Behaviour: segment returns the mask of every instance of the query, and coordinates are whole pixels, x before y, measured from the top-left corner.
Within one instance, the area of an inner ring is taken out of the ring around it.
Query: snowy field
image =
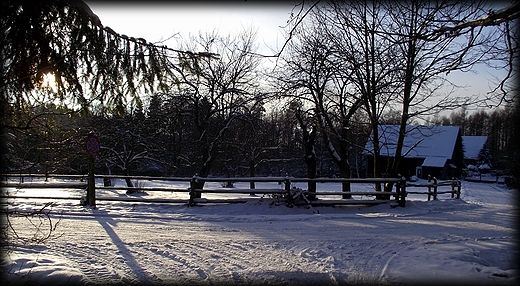
[[[3,285],[272,285],[437,285],[519,285],[516,221],[520,191],[506,189],[503,185],[469,182],[463,182],[461,199],[451,199],[450,194],[440,195],[438,201],[427,201],[427,195],[410,195],[405,208],[393,207],[394,203],[371,206],[313,207],[287,207],[279,201],[270,197],[226,195],[249,198],[247,203],[194,206],[148,203],[98,202],[96,210],[81,206],[77,200],[61,200],[50,206],[52,222],[59,222],[51,238],[42,244],[11,242],[11,246],[2,250]],[[50,189],[40,190],[6,188],[2,191],[20,195],[79,196],[77,192]],[[8,202],[9,210],[40,210],[47,200],[20,199]],[[20,236],[32,236],[35,231],[34,220],[13,217],[10,221]],[[186,193],[150,192],[139,196],[149,198],[188,198]],[[325,183],[317,185],[319,190],[339,190],[340,184]],[[125,192],[105,191],[99,195],[126,197]],[[147,187],[164,186],[170,183],[139,182]],[[371,185],[353,184],[354,190],[371,190]],[[284,188],[274,183],[270,186],[257,184],[257,188],[272,187]],[[116,182],[116,186],[124,186],[123,182]],[[235,187],[247,187],[246,182]],[[202,195],[208,198],[216,195]]]

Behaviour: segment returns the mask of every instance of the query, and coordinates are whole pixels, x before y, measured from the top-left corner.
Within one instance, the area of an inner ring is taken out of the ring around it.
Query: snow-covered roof
[[[440,168],[444,167],[448,158],[444,157],[427,157],[421,166],[424,167],[440,167]]]
[[[478,156],[480,152],[484,147],[487,141],[487,136],[462,136],[462,140],[464,148],[464,159],[467,159],[478,160]]]
[[[424,162],[429,165],[432,164],[436,166],[446,161],[438,158],[450,159],[453,154],[457,138],[459,131],[459,127],[455,126],[412,126],[410,125],[406,127],[407,133],[404,140],[402,154],[407,158],[432,158]],[[399,125],[381,125],[379,128],[379,136],[381,148],[379,155],[393,157],[395,154],[399,130]],[[373,155],[373,140],[369,140],[366,145],[366,152]]]

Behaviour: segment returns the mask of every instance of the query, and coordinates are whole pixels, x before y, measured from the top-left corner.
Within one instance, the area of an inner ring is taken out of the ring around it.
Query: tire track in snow
[[[112,259],[112,253],[106,249],[102,252],[99,250],[104,246],[96,247],[80,244],[66,243],[65,245],[58,248],[54,248],[50,251],[60,256],[63,256],[72,261],[75,262],[79,270],[85,275],[86,285],[117,285],[126,284],[123,282],[133,283],[137,282],[135,278],[128,274],[129,270],[121,272],[116,270],[117,262]]]
[[[200,284],[202,280],[212,284],[225,283],[226,285],[235,284],[242,284],[246,283],[241,272],[244,268],[241,266],[249,259],[253,258],[247,255],[248,250],[232,243],[219,245],[214,249],[215,246],[212,242],[187,240],[176,240],[159,247],[157,243],[144,242],[134,243],[129,245],[136,253],[136,257],[150,257],[149,252],[155,255],[153,264],[161,266],[155,271],[164,273],[164,270],[169,268],[176,269],[176,273],[169,273],[170,278],[175,275],[176,282],[181,284],[190,283]]]
[[[186,252],[183,247],[177,247],[178,242],[174,244],[167,244],[159,248],[156,244],[148,242],[138,242],[129,245],[136,254],[137,259],[150,257],[149,253],[153,253],[154,255],[153,261],[148,261],[149,265],[153,265],[159,275],[164,276],[164,280],[174,277],[183,283],[193,283],[208,279],[208,274],[200,267],[200,263],[194,259],[191,254]],[[176,273],[167,273],[169,269],[175,269]]]
[[[272,281],[268,279],[274,279],[278,282],[282,283],[299,281],[303,283],[307,279],[316,279],[331,276],[332,271],[324,271],[314,261],[310,261],[294,254],[275,242],[257,241],[243,241],[239,243],[230,241],[220,241],[216,245],[214,241],[194,240],[176,240],[161,245],[156,242],[143,242],[133,243],[129,245],[138,260],[150,257],[150,253],[154,253],[153,264],[158,265],[153,271],[163,280],[167,281],[165,269],[171,268],[177,271],[169,274],[175,276],[175,282],[180,284],[191,283],[199,284],[203,283],[233,285],[240,285]],[[264,262],[271,266],[266,268]],[[331,283],[332,286],[338,283]]]
[[[386,265],[387,261],[391,260],[392,256],[396,254],[395,247],[395,243],[383,242],[378,242],[370,241],[372,242],[363,243],[363,242],[358,245],[354,245],[353,249],[360,251],[354,255],[352,260],[352,264],[350,268],[351,274],[348,281],[355,284],[381,284],[381,274]]]
[[[248,281],[246,276],[255,268],[253,261],[256,261],[258,253],[256,252],[256,248],[253,244],[247,243],[249,248],[244,248],[230,242],[218,242],[216,245],[215,242],[197,241],[191,241],[183,246],[191,257],[197,261],[200,267],[207,270],[208,280],[216,283],[237,284],[242,284]]]
[[[396,243],[392,242],[383,242],[372,239],[360,242],[351,242],[339,241],[336,243],[329,243],[325,249],[319,245],[315,247],[308,247],[301,250],[297,251],[298,255],[305,259],[310,263],[314,263],[320,267],[322,271],[328,273],[330,277],[330,283],[333,285],[369,284],[367,285],[378,284],[384,282],[382,274],[388,261],[395,255]]]

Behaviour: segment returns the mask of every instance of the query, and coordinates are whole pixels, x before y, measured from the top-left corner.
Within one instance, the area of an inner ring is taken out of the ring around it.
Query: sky
[[[250,1],[237,0],[212,4],[208,2],[193,4],[186,2],[140,2],[86,1],[94,13],[100,18],[103,25],[111,28],[118,33],[137,38],[143,38],[150,42],[159,42],[174,36],[173,38],[163,43],[169,46],[174,46],[176,41],[181,38],[187,39],[190,34],[196,35],[200,32],[208,32],[215,31],[223,35],[233,35],[250,28],[257,30],[258,52],[268,55],[274,54],[273,50],[279,49],[285,41],[283,26],[286,25],[295,6],[291,1],[270,2],[263,5],[261,1]]]
[[[223,35],[233,35],[251,27],[257,31],[257,53],[264,55],[274,55],[280,50],[286,39],[286,32],[283,28],[291,17],[291,13],[296,14],[301,7],[296,5],[297,1],[288,0],[275,2],[265,2],[257,0],[235,0],[223,2],[175,2],[161,1],[157,2],[125,1],[86,1],[94,13],[100,18],[103,25],[111,28],[118,33],[137,38],[143,38],[152,43],[161,42],[169,47],[174,48],[180,39],[187,39],[190,34],[196,35],[200,32],[210,32],[215,31]],[[456,95],[485,97],[486,93],[496,86],[497,79],[505,76],[506,72],[485,68],[482,64],[472,72],[453,72],[449,75],[449,79],[456,84],[464,87],[457,90]],[[447,115],[452,111],[448,111],[443,115]],[[467,110],[471,112],[472,108]]]

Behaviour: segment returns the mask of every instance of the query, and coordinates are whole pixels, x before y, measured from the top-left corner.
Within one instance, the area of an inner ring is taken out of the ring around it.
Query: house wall
[[[399,169],[399,173],[407,178],[407,179],[416,174],[416,167],[422,165],[424,158],[403,158],[400,164]],[[388,157],[381,157],[380,167],[381,165],[381,172],[383,176],[387,176],[389,165]],[[373,177],[373,156],[367,156],[367,177]]]
[[[444,167],[422,167],[422,175],[421,179],[427,179],[429,175],[438,179],[445,180],[451,179],[452,177],[459,178],[461,177],[461,169],[458,165],[454,163],[454,160],[448,160]],[[412,176],[416,175],[416,169],[423,164],[424,158],[404,158],[401,162],[399,170],[399,173],[404,176],[408,179]],[[368,167],[366,175],[368,177],[373,177],[373,156],[367,156],[367,165]],[[381,157],[381,168],[383,176],[385,177],[388,164],[388,157]],[[459,167],[455,170],[449,166],[450,163]]]
[[[423,179],[427,179],[429,175],[431,178],[444,179],[446,179],[447,173],[447,168],[446,166],[442,168],[436,167],[423,167]]]

